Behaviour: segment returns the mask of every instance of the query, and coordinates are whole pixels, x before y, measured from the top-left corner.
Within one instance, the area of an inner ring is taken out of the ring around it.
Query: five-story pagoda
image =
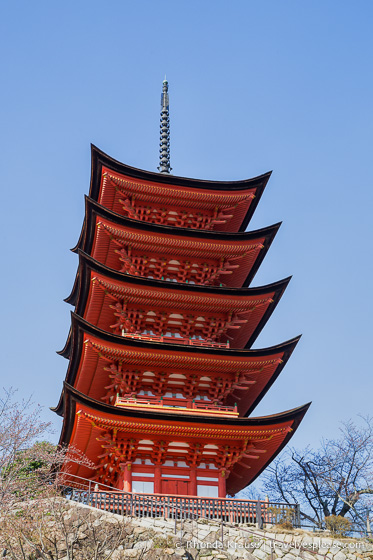
[[[73,474],[126,491],[165,494],[222,497],[233,495],[255,479],[286,444],[304,416],[308,406],[267,417],[247,418],[278,376],[296,345],[299,337],[277,346],[260,350],[250,348],[282,296],[289,279],[256,288],[248,287],[279,228],[279,224],[256,231],[244,232],[269,178],[270,173],[249,180],[234,182],[205,181],[178,177],[170,175],[168,85],[166,80],[162,83],[160,173],[147,172],[123,165],[92,146],[91,185],[80,239],[74,250],[79,256],[79,266],[72,293],[66,301],[74,306],[71,329],[62,355],[70,360],[60,402],[54,410],[64,417],[60,445],[72,444],[88,456],[96,468],[70,464],[64,466]]]

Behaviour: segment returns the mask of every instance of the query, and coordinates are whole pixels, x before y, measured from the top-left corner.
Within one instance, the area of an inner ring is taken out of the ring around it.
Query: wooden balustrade
[[[165,397],[159,398],[152,396],[146,396],[146,398],[138,397],[121,397],[118,394],[115,402],[115,406],[134,406],[157,407],[174,407],[180,409],[186,409],[186,411],[201,410],[209,412],[223,413],[237,416],[238,412],[237,405],[233,406],[226,406],[204,401],[195,400],[172,397]]]
[[[125,337],[150,341],[163,342],[175,344],[188,345],[206,347],[229,348],[229,341],[222,343],[197,339],[192,339],[188,338],[167,336],[130,333],[126,332],[122,328],[122,336]]]
[[[244,500],[225,498],[215,498],[184,496],[149,494],[140,494],[110,491],[99,491],[70,487],[64,487],[63,492],[66,498],[87,505],[124,516],[145,517],[159,517],[175,519],[202,519],[217,520],[232,523],[259,524],[260,527],[265,523],[272,523],[276,521],[275,517],[279,515],[280,510],[285,513],[290,511],[294,527],[300,526],[300,518],[299,505],[265,501]],[[276,510],[276,514],[271,513]]]

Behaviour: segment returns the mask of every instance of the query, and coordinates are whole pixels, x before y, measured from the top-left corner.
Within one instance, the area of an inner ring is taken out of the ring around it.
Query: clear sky
[[[142,1],[16,1],[0,3],[1,76],[0,99],[0,150],[2,177],[1,385],[18,387],[20,395],[34,394],[34,400],[44,406],[44,417],[55,422],[57,441],[61,420],[47,409],[57,404],[68,362],[54,352],[64,346],[70,323],[70,307],[62,300],[71,292],[78,258],[68,250],[77,242],[84,215],[84,195],[89,190],[91,142],[115,158],[133,166],[155,171],[158,157],[160,92],[165,72],[170,83],[171,159],[174,175],[221,180],[244,179],[273,169],[273,174],[249,228],[254,229],[283,220],[282,227],[252,285],[268,283],[294,275],[285,294],[254,347],[274,345],[302,333],[302,339],[285,369],[255,412],[255,416],[276,413],[313,401],[312,407],[292,443],[316,445],[320,438],[336,436],[339,421],[372,413],[372,106],[373,2],[333,0]]]

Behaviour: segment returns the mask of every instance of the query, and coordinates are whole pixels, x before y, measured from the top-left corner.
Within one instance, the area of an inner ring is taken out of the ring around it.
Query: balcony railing
[[[144,517],[161,517],[170,519],[213,519],[230,523],[274,523],[280,511],[289,519],[289,513],[294,527],[300,527],[300,510],[298,504],[290,504],[275,502],[255,500],[243,500],[231,498],[214,498],[191,496],[134,493],[124,492],[72,475],[61,473],[61,486],[64,496],[71,500],[125,516]]]
[[[233,406],[225,406],[204,401],[193,400],[171,397],[164,397],[160,399],[151,396],[141,397],[128,397],[130,398],[116,396],[115,406],[124,407],[149,408],[154,409],[161,409],[165,412],[174,412],[176,413],[182,410],[183,413],[190,414],[200,414],[206,416],[238,416],[237,405]]]
[[[197,339],[193,339],[181,337],[171,336],[150,335],[146,334],[130,333],[126,332],[122,328],[122,336],[129,338],[150,341],[170,343],[176,344],[198,346],[206,347],[229,348],[229,341],[222,343]]]

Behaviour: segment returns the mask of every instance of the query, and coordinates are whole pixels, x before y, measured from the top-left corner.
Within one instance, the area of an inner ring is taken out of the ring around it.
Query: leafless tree
[[[15,398],[16,391],[4,389],[0,396],[0,514],[4,514],[6,510],[13,507],[16,502],[32,493],[32,476],[25,482],[26,475],[25,468],[25,455],[29,449],[28,459],[31,463],[34,458],[34,450],[40,460],[47,449],[32,449],[37,439],[45,435],[50,428],[50,423],[41,421],[41,407],[33,405],[31,399],[18,402]]]
[[[370,520],[372,512],[373,480],[373,419],[364,417],[359,426],[351,421],[342,424],[340,438],[322,441],[319,449],[313,450],[308,447],[302,451],[291,449],[285,452],[267,470],[264,480],[264,488],[272,497],[288,503],[298,502],[301,506],[301,516],[312,524],[322,528],[325,518],[331,515],[348,516],[358,525],[371,535]]]
[[[37,558],[45,560],[58,560],[62,559],[75,560],[109,560],[120,545],[125,545],[131,532],[130,526],[124,518],[112,517],[92,508],[69,502],[62,497],[52,496],[48,498],[32,500],[14,515],[10,514],[0,528],[0,537],[5,544],[7,552],[7,558],[14,560],[33,560]]]
[[[56,560],[63,558],[82,560],[88,558],[99,560],[108,560],[114,551],[126,536],[126,527],[124,522],[114,518],[106,523],[98,518],[103,514],[90,508],[73,505],[62,497],[58,478],[55,474],[67,458],[70,465],[75,462],[93,468],[93,466],[83,454],[73,448],[59,449],[51,443],[37,440],[45,435],[51,425],[41,420],[41,408],[33,404],[31,400],[17,402],[15,391],[5,389],[0,396],[0,544],[0,553],[13,560],[32,560],[39,558],[46,560]]]

